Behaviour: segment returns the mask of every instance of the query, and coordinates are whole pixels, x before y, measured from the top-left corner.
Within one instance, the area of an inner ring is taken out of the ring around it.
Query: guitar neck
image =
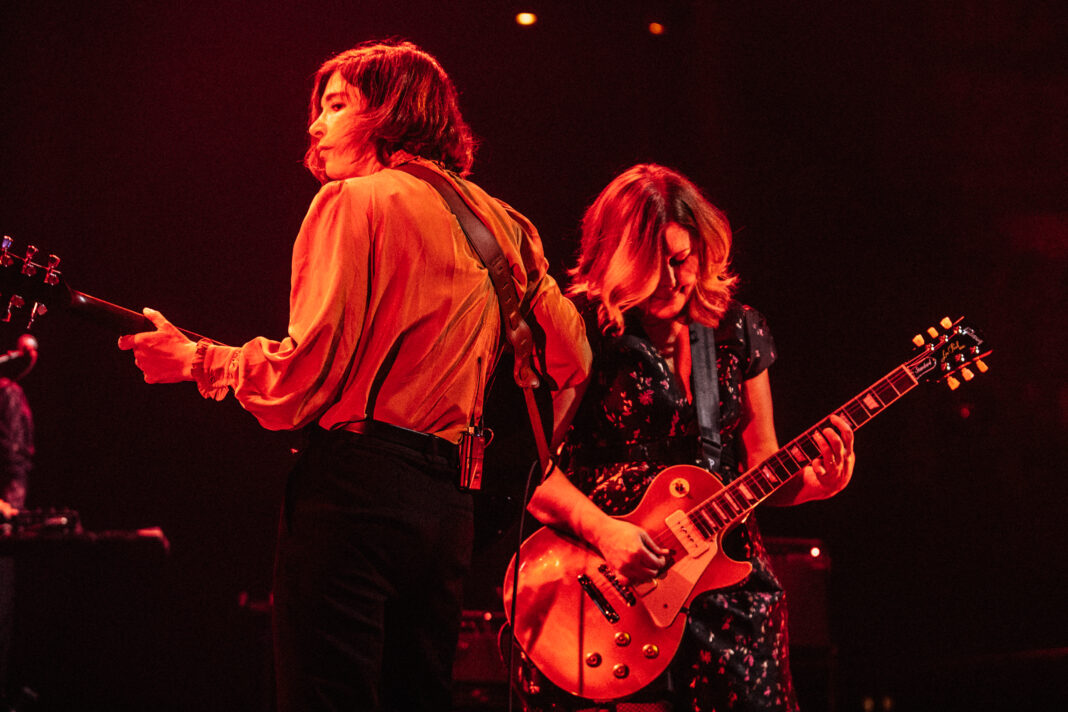
[[[958,374],[965,380],[973,379],[972,365],[980,372],[988,370],[982,359],[990,353],[980,333],[961,318],[954,322],[945,317],[940,323],[943,333],[932,327],[926,331],[933,340],[927,343],[921,334],[913,338],[918,353],[833,412],[848,422],[854,430],[860,428],[922,382],[943,381],[952,389],[961,385],[954,376]],[[796,477],[820,455],[815,436],[826,428],[833,427],[828,416],[759,464],[747,471],[686,514],[706,537],[727,529],[739,521],[757,506]]]
[[[833,427],[828,416],[780,449],[774,454],[730,483],[715,495],[704,501],[689,513],[690,517],[713,531],[724,530],[799,475],[820,453],[814,436],[825,428]],[[906,364],[897,368],[836,410],[834,414],[842,417],[856,430],[868,422],[919,384]]]
[[[31,328],[37,318],[53,309],[69,308],[87,320],[123,335],[155,330],[155,326],[142,314],[74,290],[63,279],[59,270],[60,258],[51,254],[43,264],[34,260],[39,248],[32,245],[27,246],[24,255],[15,254],[12,237],[4,236],[0,242],[0,295],[6,303],[6,313],[0,305],[0,320],[10,322],[18,315],[27,314],[25,329]],[[205,338],[199,334],[179,328],[182,334],[196,342]]]
[[[69,307],[85,319],[98,325],[116,331],[121,335],[155,330],[155,326],[142,314],[95,297],[71,289]],[[183,329],[178,330],[193,341],[199,341],[205,338],[197,333]]]

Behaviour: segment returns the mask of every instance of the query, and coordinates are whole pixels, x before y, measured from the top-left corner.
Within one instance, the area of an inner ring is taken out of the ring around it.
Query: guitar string
[[[831,424],[828,416],[781,448],[777,452],[729,483],[685,514],[706,540],[732,528],[761,502],[798,474],[816,458],[805,453],[805,444],[818,451],[813,435]],[[908,367],[921,358],[917,357],[887,374],[834,412],[849,422],[854,430],[858,429],[914,388],[920,382],[908,372]],[[667,525],[650,534],[658,547],[671,549],[679,540]],[[702,527],[694,521],[705,513],[709,513],[710,523],[704,527],[710,529],[711,537],[701,532]],[[742,485],[761,493],[754,501],[739,492]],[[717,502],[728,515],[727,521],[720,523],[724,518],[713,508],[714,516],[709,511]],[[877,406],[862,402],[870,395],[875,395]],[[779,475],[775,470],[776,464],[786,472],[785,476]],[[798,451],[806,457],[798,459],[791,450]],[[773,478],[778,482],[765,484]],[[761,491],[766,487],[770,487],[766,493]]]

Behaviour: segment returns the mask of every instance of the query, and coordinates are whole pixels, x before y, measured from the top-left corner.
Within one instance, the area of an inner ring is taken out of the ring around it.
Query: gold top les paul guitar
[[[43,264],[37,261],[38,248],[30,244],[21,256],[12,251],[13,239],[5,235],[0,243],[0,297],[4,300],[0,309],[0,321],[8,323],[25,318],[24,328],[29,330],[38,318],[53,310],[70,310],[87,320],[121,334],[129,334],[155,330],[155,326],[142,314],[75,290],[65,283],[59,270],[60,258],[52,253]],[[205,338],[194,332],[180,329],[183,334],[195,341]]]
[[[510,563],[503,585],[505,611],[523,654],[553,683],[570,694],[598,701],[614,700],[636,692],[659,676],[671,661],[684,632],[687,608],[698,593],[738,583],[753,570],[750,563],[731,559],[720,548],[724,534],[747,517],[755,507],[800,473],[820,454],[812,435],[830,425],[827,418],[725,486],[716,475],[695,466],[679,465],[666,468],[655,477],[637,508],[621,518],[643,528],[662,546],[677,553],[653,581],[636,586],[626,585],[591,546],[546,526],[525,540],[519,551],[518,586],[514,586],[515,559]],[[943,319],[941,329],[929,328],[930,341],[915,337],[917,354],[835,411],[856,430],[922,382],[945,380],[952,389],[987,368],[981,359],[990,353],[978,331],[961,320]]]

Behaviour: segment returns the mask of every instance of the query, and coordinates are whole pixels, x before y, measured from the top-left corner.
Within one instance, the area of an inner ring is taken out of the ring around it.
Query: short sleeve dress
[[[610,515],[626,514],[639,503],[649,483],[661,469],[674,464],[704,464],[699,450],[697,414],[663,358],[632,315],[627,315],[623,334],[608,337],[597,328],[595,310],[587,301],[578,299],[594,354],[592,378],[564,447],[561,463],[575,485]],[[676,709],[724,712],[728,710],[794,710],[798,709],[788,666],[785,595],[769,564],[768,555],[753,516],[728,534],[722,546],[732,558],[749,560],[755,568],[747,579],[729,588],[701,593],[692,604],[686,636],[666,677],[639,696],[670,700]],[[762,314],[733,300],[715,330],[723,455],[719,475],[728,482],[744,472],[746,460],[742,438],[742,384],[765,370],[775,360],[775,346]]]

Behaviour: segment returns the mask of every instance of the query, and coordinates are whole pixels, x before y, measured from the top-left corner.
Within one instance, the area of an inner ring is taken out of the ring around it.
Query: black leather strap
[[[504,332],[514,354],[514,378],[524,392],[539,454],[543,468],[547,466],[549,458],[547,441],[533,394],[539,382],[533,366],[534,348],[532,331],[520,312],[520,300],[511,276],[509,264],[499,244],[485,224],[476,216],[452,184],[438,172],[418,163],[405,163],[396,168],[424,181],[436,190],[448,205],[478,256],[486,267],[498,298]]]
[[[700,432],[701,453],[707,462],[707,468],[714,472],[720,469],[721,463],[722,444],[719,427],[719,411],[720,401],[714,332],[711,328],[698,324],[691,324],[689,330],[691,345],[692,375],[695,392],[695,401]]]

